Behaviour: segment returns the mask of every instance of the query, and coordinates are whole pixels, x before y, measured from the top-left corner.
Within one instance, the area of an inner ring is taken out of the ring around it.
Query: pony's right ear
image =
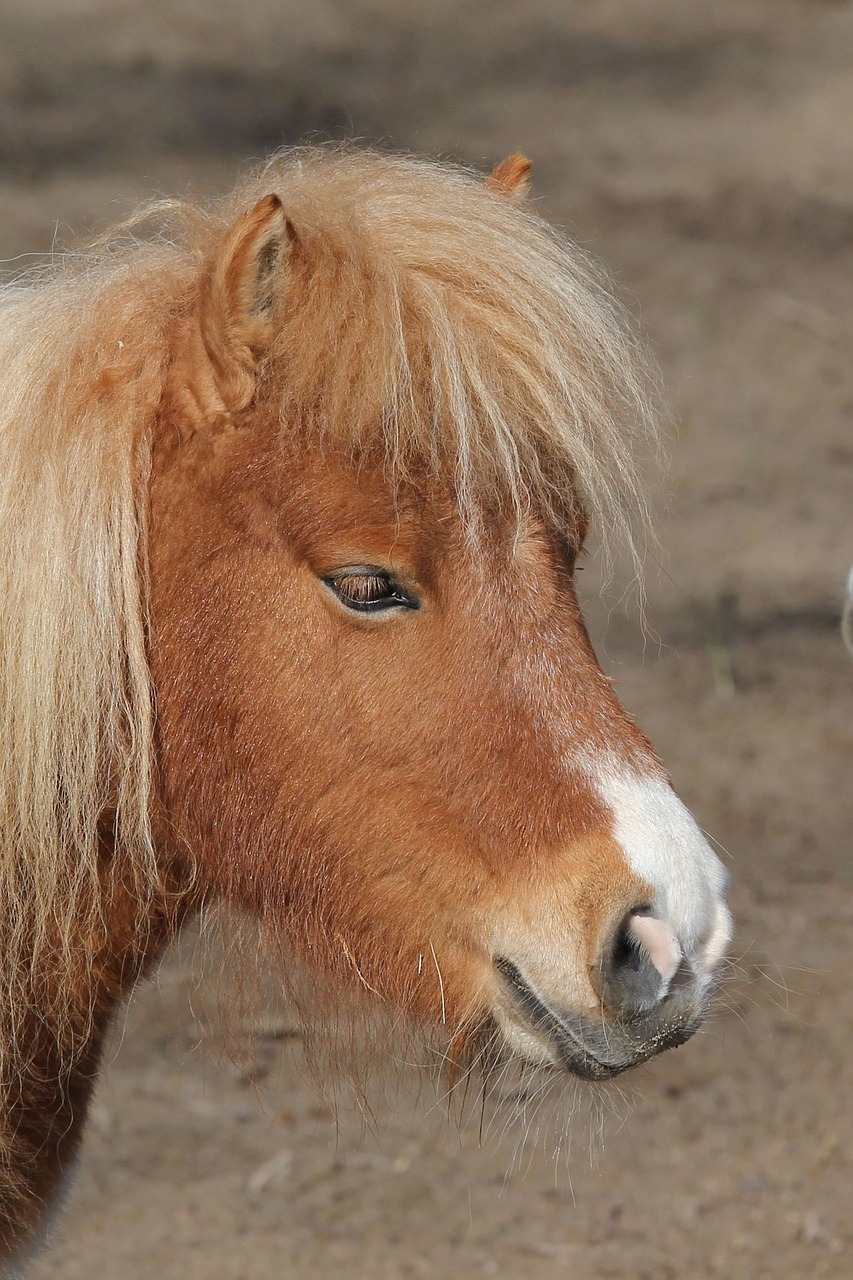
[[[201,288],[199,319],[201,333],[223,404],[228,412],[238,411],[248,405],[254,393],[258,361],[274,337],[277,304],[285,288],[294,233],[278,196],[271,193],[263,198],[231,227],[206,269]]]
[[[524,199],[529,193],[530,185],[529,176],[532,165],[530,160],[521,153],[514,153],[506,158],[496,166],[486,180],[488,189],[516,201]]]

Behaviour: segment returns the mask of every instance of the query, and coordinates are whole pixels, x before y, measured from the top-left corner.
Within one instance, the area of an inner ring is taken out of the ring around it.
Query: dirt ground
[[[468,6],[454,2],[219,0],[3,0],[0,4],[0,249],[10,272],[34,253],[103,225],[152,192],[226,188],[244,161],[312,133],[366,137],[485,165],[518,148],[533,156],[540,206],[606,261],[644,324],[660,361],[674,412],[669,473],[654,489],[663,557],[648,579],[651,643],[623,610],[590,603],[595,639],[625,698],[669,764],[680,792],[731,859],[738,965],[712,1021],[689,1045],[598,1091],[569,1085],[554,1117],[527,1131],[510,1102],[489,1120],[482,1145],[476,1120],[461,1133],[410,1074],[372,1131],[345,1102],[336,1121],[300,1065],[300,1043],[274,1031],[241,1041],[236,1063],[223,1050],[218,1030],[201,1032],[216,965],[201,982],[178,949],[135,998],[99,1089],[80,1169],[50,1250],[32,1269],[33,1280],[378,1280],[494,1276],[510,1280],[637,1278],[780,1280],[853,1277],[851,918],[853,914],[853,667],[837,636],[841,585],[853,556],[853,4],[813,0],[598,0],[496,0]],[[271,1070],[260,1099],[251,1081]]]

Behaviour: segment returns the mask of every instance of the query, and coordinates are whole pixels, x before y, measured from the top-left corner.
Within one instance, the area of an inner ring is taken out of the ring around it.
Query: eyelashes
[[[392,575],[385,570],[371,566],[355,566],[324,577],[323,581],[343,605],[358,613],[376,613],[398,608],[415,609],[420,608],[420,602],[400,586]]]

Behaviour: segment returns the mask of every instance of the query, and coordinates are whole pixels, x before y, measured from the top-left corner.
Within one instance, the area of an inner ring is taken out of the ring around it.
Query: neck
[[[195,905],[178,872],[168,873],[142,909],[107,840],[103,842],[103,906],[95,938],[90,915],[79,932],[63,946],[54,972],[37,971],[28,976],[30,1001],[0,1022],[0,1090],[0,1275],[16,1274],[15,1262],[38,1238],[68,1179],[75,1161],[106,1038],[114,1016],[140,977],[149,969]],[[61,1001],[53,1006],[52,990],[64,986]]]

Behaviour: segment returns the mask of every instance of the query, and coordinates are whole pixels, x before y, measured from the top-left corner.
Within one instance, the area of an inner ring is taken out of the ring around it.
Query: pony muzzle
[[[538,1065],[555,1065],[587,1080],[604,1080],[690,1039],[705,1018],[718,983],[723,958],[731,935],[731,916],[721,895],[708,903],[703,928],[693,935],[683,933],[654,905],[641,904],[612,916],[610,925],[602,928],[589,961],[583,962],[584,944],[581,935],[548,930],[549,937],[514,936],[494,949],[492,1015],[509,1053]]]
[[[614,1011],[603,1004],[597,1009],[576,1011],[545,995],[512,960],[499,956],[493,961],[499,988],[493,1014],[508,1052],[536,1065],[555,1066],[588,1081],[604,1081],[688,1040],[704,1021],[717,980],[687,979],[685,966],[679,965],[663,998],[645,1007],[625,1007]]]

